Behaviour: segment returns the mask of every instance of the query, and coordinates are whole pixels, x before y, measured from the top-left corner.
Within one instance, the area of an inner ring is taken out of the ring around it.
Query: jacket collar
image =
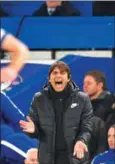
[[[66,87],[63,92],[64,93],[59,93],[59,96],[63,96],[67,94],[69,96],[73,96],[75,94],[77,94],[75,93],[80,91],[80,90],[78,86],[77,86],[75,82],[71,81]],[[51,83],[49,83],[45,85],[43,89],[43,92],[47,92],[49,96],[50,95],[52,94],[52,92],[55,93],[55,94],[58,98],[58,92],[55,92],[51,85],[49,84]]]
[[[104,90],[98,97],[97,99],[103,99],[107,96],[111,94],[108,90]]]

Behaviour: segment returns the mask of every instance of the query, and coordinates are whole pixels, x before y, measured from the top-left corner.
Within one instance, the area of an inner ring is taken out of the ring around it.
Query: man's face
[[[68,79],[68,75],[67,72],[64,71],[59,69],[58,67],[55,67],[51,73],[49,79],[49,81],[56,92],[60,92],[64,90],[67,85],[67,83],[68,83],[70,79]]]
[[[47,2],[46,0],[47,7],[52,8],[56,8],[56,7],[61,5],[62,2],[60,1],[54,1],[48,0]]]
[[[115,149],[115,128],[110,128],[108,132],[108,142],[109,148],[114,149]]]
[[[96,81],[92,76],[88,75],[86,77],[85,75],[83,87],[83,91],[89,95],[89,97],[91,97],[97,95],[97,94],[100,90],[100,84],[96,82]]]

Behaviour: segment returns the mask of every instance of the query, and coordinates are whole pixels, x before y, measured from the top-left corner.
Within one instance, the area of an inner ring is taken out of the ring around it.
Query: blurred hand
[[[0,72],[1,78],[1,82],[10,82],[10,83],[16,79],[17,75],[18,75],[16,70],[8,66],[6,67],[1,68]]]
[[[25,117],[27,118],[27,121],[20,120],[19,125],[20,123],[20,127],[24,130],[22,131],[29,133],[34,133],[35,129],[35,126],[33,122],[29,116]]]
[[[38,159],[38,149],[36,148],[32,148],[28,150],[27,153],[27,157],[25,161],[23,162],[26,164],[39,164]]]
[[[74,144],[74,149],[73,156],[77,156],[75,157],[79,159],[85,158],[84,157],[85,152],[89,152],[88,151],[87,147],[84,142],[80,141],[77,141],[75,145]]]

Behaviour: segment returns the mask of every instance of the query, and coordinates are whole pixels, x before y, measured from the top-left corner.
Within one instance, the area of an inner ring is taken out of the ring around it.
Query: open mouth
[[[56,87],[61,88],[63,87],[63,82],[61,81],[56,81],[55,84]]]
[[[63,81],[55,81],[54,84],[54,88],[58,91],[59,91],[63,90],[65,85],[64,85]]]
[[[62,83],[62,81],[56,81],[55,84],[57,85],[61,85]]]

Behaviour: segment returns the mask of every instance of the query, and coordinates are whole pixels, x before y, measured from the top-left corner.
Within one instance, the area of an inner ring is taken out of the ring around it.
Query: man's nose
[[[110,143],[114,142],[113,141],[112,137],[111,139],[110,137]]]
[[[61,76],[61,73],[57,73],[56,76],[59,77]]]

